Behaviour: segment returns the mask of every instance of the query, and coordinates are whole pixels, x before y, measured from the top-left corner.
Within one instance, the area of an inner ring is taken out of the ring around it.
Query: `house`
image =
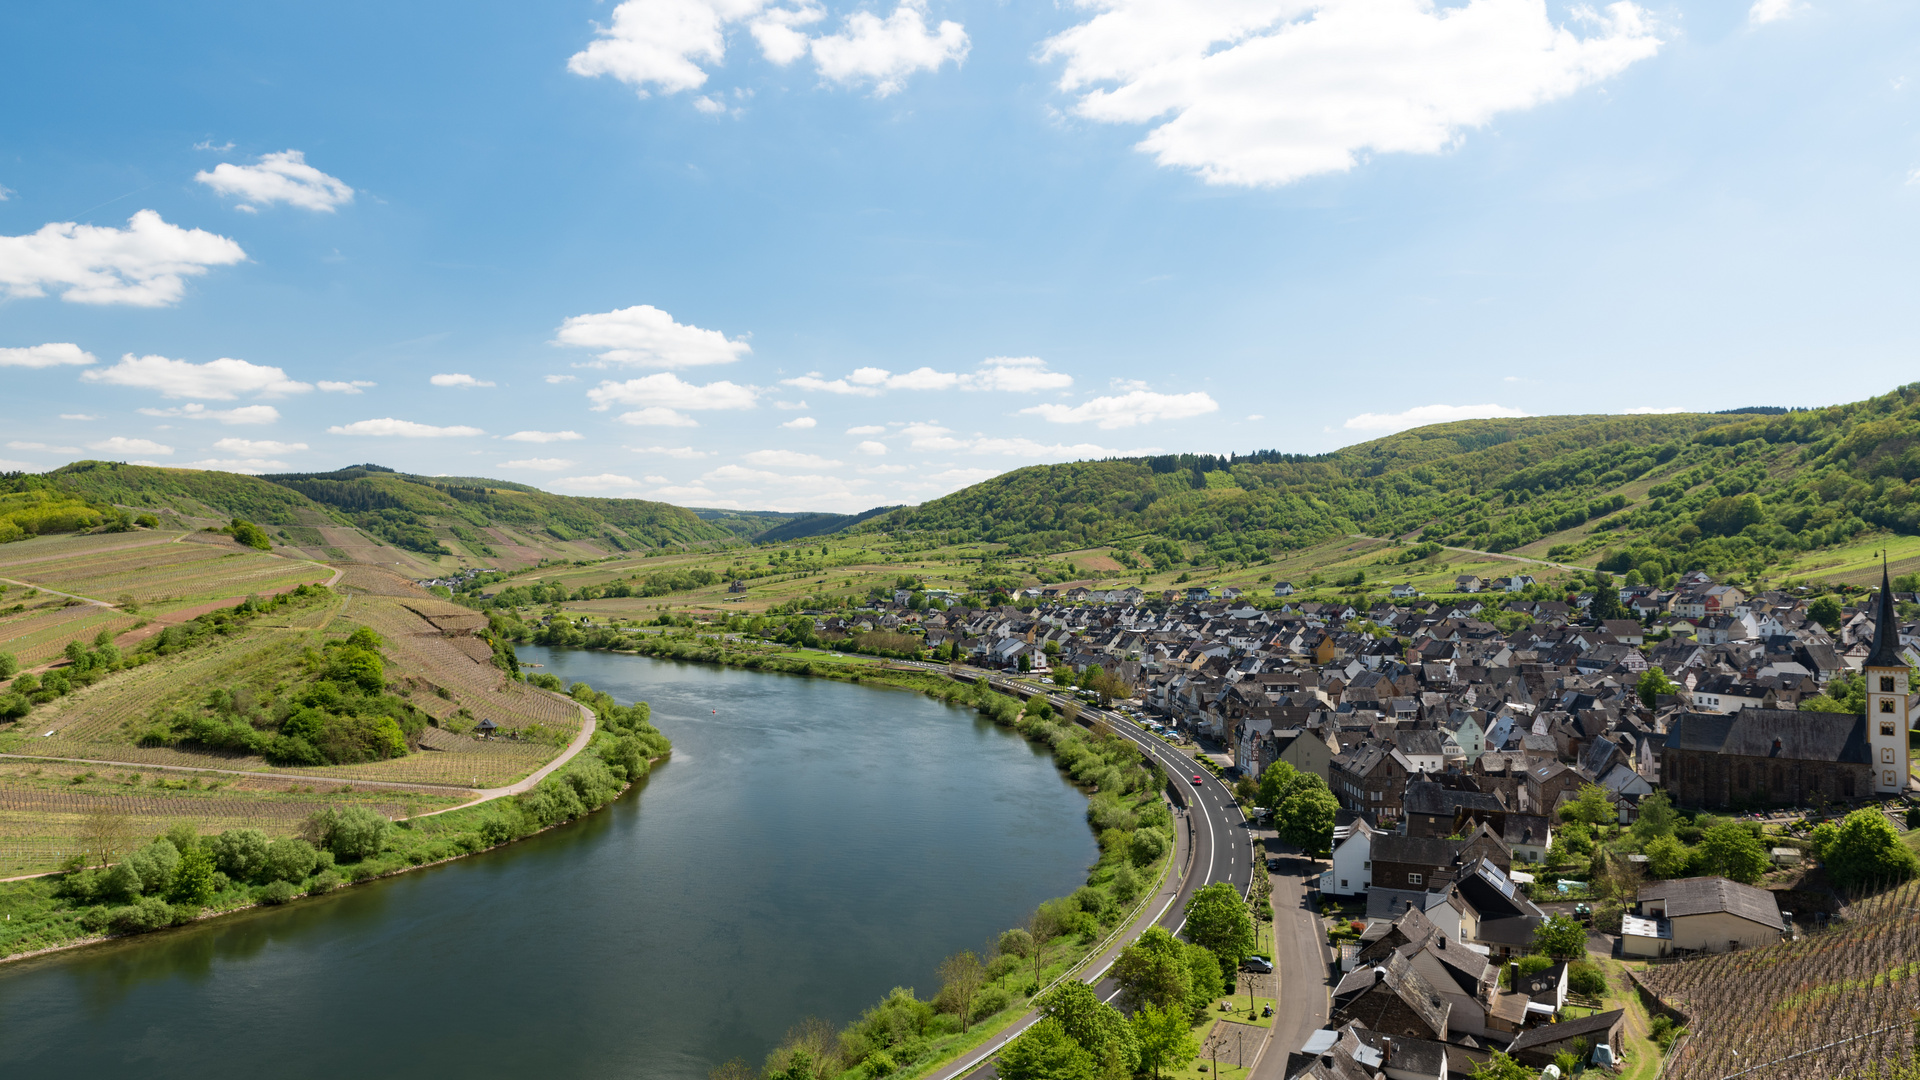
[[[1367,893],[1371,885],[1372,873],[1372,842],[1380,833],[1361,818],[1348,825],[1337,825],[1334,832],[1331,866],[1321,874],[1320,891],[1328,895],[1353,896]]]
[[[1464,574],[1456,576],[1455,583],[1455,591],[1459,593],[1477,593],[1481,591],[1483,584],[1480,578],[1475,575]]]
[[[1701,877],[1651,883],[1640,888],[1637,915],[1622,916],[1622,954],[1629,956],[1659,957],[1681,952],[1725,952],[1777,943],[1788,930],[1771,892],[1718,877]]]
[[[1392,597],[1398,599],[1404,599],[1417,597],[1421,595],[1419,590],[1410,584],[1403,583],[1394,585],[1390,588],[1389,592]]]
[[[1289,582],[1282,581],[1274,584],[1272,591],[1274,596],[1279,597],[1283,597],[1291,595],[1296,591],[1295,587]]]
[[[1370,1030],[1391,1036],[1407,1036],[1444,1042],[1448,1028],[1449,1003],[1440,995],[1436,987],[1417,971],[1411,961],[1395,951],[1374,967],[1363,965],[1343,979],[1334,992],[1335,1009],[1329,1023],[1340,1025],[1356,1020]]]
[[[1444,837],[1424,837],[1389,834],[1377,835],[1372,842],[1373,882],[1385,888],[1410,891],[1426,889],[1442,871],[1452,872],[1462,844]]]
[[[1625,1012],[1617,1009],[1587,1017],[1538,1026],[1523,1032],[1504,1051],[1522,1064],[1534,1068],[1546,1068],[1558,1053],[1573,1050],[1576,1040],[1589,1051],[1602,1044],[1614,1049],[1616,1058],[1624,1036]]]
[[[1527,995],[1529,999],[1529,1012],[1540,1016],[1555,1016],[1565,1004],[1568,991],[1570,965],[1562,961],[1529,975],[1520,975],[1516,963],[1514,974],[1514,989]]]

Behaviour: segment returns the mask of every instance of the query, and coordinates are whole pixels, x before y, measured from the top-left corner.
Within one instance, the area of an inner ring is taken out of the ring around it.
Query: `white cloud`
[[[74,413],[64,413],[58,415],[61,420],[80,421],[90,421],[99,420],[98,416],[90,414]]]
[[[630,452],[645,454],[655,454],[683,460],[697,460],[710,456],[708,452],[695,449],[691,446],[681,447],[671,447],[652,446],[650,447],[626,447]]]
[[[615,490],[633,490],[639,488],[640,484],[631,478],[616,474],[604,473],[591,476],[581,476],[560,478],[551,482],[553,486],[561,486],[583,491],[602,493]]]
[[[1220,406],[1206,393],[1166,394],[1135,389],[1122,395],[1097,397],[1076,406],[1045,404],[1023,409],[1022,413],[1036,415],[1055,423],[1095,422],[1102,429],[1111,430],[1159,420],[1178,420],[1214,412]]]
[[[1066,61],[1058,86],[1080,96],[1074,111],[1089,119],[1107,123],[1157,124],[1137,146],[1165,166],[1193,169],[1211,184],[1270,185],[1352,168],[1366,152],[1439,153],[1457,144],[1467,130],[1483,126],[1497,115],[1563,98],[1656,53],[1662,43],[1642,8],[1626,1],[1609,4],[1602,13],[1575,6],[1572,19],[1587,26],[1585,38],[1550,20],[1543,0],[1474,0],[1444,7],[1431,0],[1251,0],[1195,3],[1176,0],[1076,0],[1096,15],[1046,42],[1044,55]]]
[[[266,458],[246,458],[242,459],[205,459],[198,461],[185,463],[179,467],[193,469],[223,471],[246,474],[257,474],[272,470],[283,470],[289,468],[287,462]]]
[[[1634,415],[1651,415],[1684,413],[1689,410],[1684,406],[1640,406],[1622,410],[1623,414]]]
[[[916,450],[931,451],[947,451],[965,449],[967,442],[952,437],[952,430],[936,424],[921,422],[916,422],[903,426],[901,433],[909,438],[911,447]]]
[[[173,448],[150,440],[117,436],[108,439],[87,444],[88,449],[100,452],[119,454],[145,454],[165,456],[174,453]]]
[[[812,417],[799,417],[781,424],[779,426],[786,429],[804,430],[813,428],[817,426],[817,420]]]
[[[702,95],[693,99],[692,103],[697,111],[709,114],[723,113],[727,112],[727,106],[721,101],[706,95]]]
[[[582,440],[585,436],[570,430],[551,432],[532,430],[523,430],[503,437],[508,441],[544,444],[553,442],[574,441]]]
[[[781,410],[790,411],[806,410],[810,407],[805,400],[791,402],[785,401],[775,401],[774,407]]]
[[[355,395],[361,394],[365,388],[372,388],[378,384],[374,382],[361,380],[347,381],[340,381],[320,380],[316,384],[321,391]]]
[[[965,447],[973,454],[1017,457],[1029,460],[1043,460],[1058,461],[1110,457],[1142,456],[1162,452],[1156,447],[1125,449],[1110,448],[1094,444],[1043,444],[1027,438],[977,438]]]
[[[0,185],[0,201],[7,201],[13,193],[12,189],[7,188],[3,185]]]
[[[197,403],[190,403],[182,407],[162,409],[142,407],[138,410],[141,414],[158,417],[211,420],[226,424],[265,424],[277,422],[281,417],[276,408],[268,405],[243,406],[225,410],[209,409]]]
[[[522,469],[540,471],[558,471],[569,467],[575,464],[573,460],[554,458],[527,458],[500,462],[500,467],[505,468]]]
[[[209,267],[239,263],[247,257],[237,242],[200,229],[188,230],[166,223],[155,210],[141,210],[133,215],[125,229],[69,223],[49,223],[33,234],[0,237],[0,292],[13,297],[40,297],[50,288],[62,289],[62,299],[68,302],[156,307],[171,305],[184,295],[184,277],[205,274]]]
[[[43,345],[13,348],[0,348],[0,367],[42,368],[67,365],[78,366],[90,365],[96,362],[96,357],[71,343],[48,343]]]
[[[352,201],[355,190],[343,182],[307,164],[301,151],[290,149],[282,152],[265,154],[256,164],[244,166],[224,162],[212,170],[197,172],[194,179],[225,195],[238,196],[242,201],[238,208],[249,212],[276,202],[311,210],[329,212]]]
[[[880,464],[860,467],[857,471],[863,474],[874,475],[893,475],[912,471],[911,466],[901,465]]]
[[[903,0],[885,20],[870,12],[857,11],[847,16],[842,33],[815,38],[810,45],[815,64],[823,77],[843,84],[873,82],[876,96],[887,96],[903,88],[906,79],[917,71],[934,71],[947,61],[962,64],[971,46],[963,25],[945,19],[933,30],[928,29],[923,0]]]
[[[885,425],[863,425],[847,428],[846,435],[877,435],[886,433]]]
[[[1264,414],[1248,414],[1245,419],[1250,422],[1265,420]]]
[[[736,509],[739,504],[731,502],[719,502],[715,493],[706,487],[699,485],[690,486],[670,486],[662,487],[650,493],[653,498],[673,500],[700,499],[714,505],[720,505]]]
[[[544,377],[544,381],[549,384],[562,384],[577,381],[577,377],[569,374],[549,374]]]
[[[603,313],[567,317],[555,335],[554,344],[604,350],[596,354],[600,365],[631,365],[641,367],[676,369],[734,362],[752,351],[744,340],[729,340],[723,333],[677,322],[668,313],[645,304]]]
[[[753,408],[759,392],[757,388],[724,381],[698,385],[683,381],[672,373],[664,372],[621,382],[605,381],[586,393],[596,411],[603,411],[615,404],[626,405],[656,406],[676,410],[728,410]]]
[[[208,151],[224,153],[233,149],[235,145],[231,140],[221,145],[214,145],[210,138],[193,144],[192,149],[200,151]]]
[[[650,474],[643,477],[643,481],[650,484],[670,484],[672,481],[668,477]]]
[[[1755,0],[1749,10],[1749,22],[1756,26],[1782,20],[1796,13],[1801,6],[1794,0]]]
[[[949,486],[956,489],[978,483],[998,475],[1004,470],[980,468],[955,468],[928,475],[926,479],[937,484]]]
[[[215,450],[244,457],[263,457],[281,455],[309,449],[308,444],[302,443],[290,443],[267,440],[250,440],[230,437],[217,440],[213,447]]]
[[[492,381],[480,380],[471,375],[462,373],[447,373],[430,376],[430,384],[437,387],[491,388],[497,385]]]
[[[702,475],[703,480],[731,483],[749,482],[753,483],[778,482],[786,483],[794,478],[767,471],[751,469],[738,465],[729,464],[721,466]]]
[[[635,426],[688,427],[699,427],[698,422],[693,418],[672,408],[660,407],[649,407],[621,414],[618,418],[620,422]]]
[[[21,472],[43,472],[43,467],[32,463],[0,458],[0,471]]]
[[[842,465],[839,461],[827,459],[821,456],[796,451],[780,449],[770,449],[750,452],[741,459],[751,464],[767,467],[823,468]]]
[[[652,91],[672,93],[702,88],[709,77],[703,65],[719,64],[725,57],[727,27],[744,22],[767,60],[783,67],[811,53],[822,77],[843,84],[872,82],[881,97],[898,90],[912,73],[965,59],[969,43],[962,25],[947,20],[929,30],[923,0],[904,0],[887,19],[864,11],[848,15],[841,33],[811,38],[799,28],[823,19],[824,11],[810,0],[797,0],[789,7],[770,6],[766,0],[627,0],[615,7],[610,25],[596,27],[596,39],[569,59],[568,70],[584,77],[609,76],[636,87],[643,98]],[[725,106],[709,96],[695,101],[695,108],[718,113]]]
[[[856,449],[862,454],[872,456],[882,456],[888,453],[888,447],[883,443],[872,440],[866,440],[859,443]]]
[[[13,440],[7,443],[8,448],[18,450],[36,451],[60,453],[78,453],[79,447],[73,447],[53,445],[37,442]]]
[[[996,357],[985,360],[973,373],[945,373],[924,366],[900,375],[878,367],[862,367],[841,378],[828,380],[818,372],[783,380],[783,384],[806,390],[845,395],[874,397],[888,390],[949,390],[1029,392],[1070,387],[1074,381],[1070,375],[1047,370],[1045,362],[1037,357]]]
[[[265,398],[312,391],[312,384],[289,379],[283,369],[232,358],[222,358],[200,364],[153,355],[138,357],[128,353],[113,367],[83,372],[81,378],[85,381],[159,391],[163,397],[232,400],[243,393]]]
[[[475,436],[484,434],[483,430],[469,426],[435,426],[397,419],[389,417],[359,421],[344,425],[332,426],[328,428],[329,433],[339,435],[418,438],[455,437]]]
[[[1441,404],[1418,406],[1396,414],[1363,413],[1347,420],[1342,426],[1348,430],[1387,433],[1425,425],[1473,419],[1524,417],[1529,414],[1519,410],[1489,403],[1485,404],[1457,406]]]

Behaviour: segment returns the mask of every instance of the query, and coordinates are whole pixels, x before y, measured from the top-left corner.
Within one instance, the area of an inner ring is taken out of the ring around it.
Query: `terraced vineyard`
[[[267,595],[302,583],[327,581],[333,571],[318,565],[245,549],[222,537],[217,543],[175,542],[179,534],[151,533],[143,545],[126,545],[115,535],[85,538],[99,541],[95,549],[78,548],[62,556],[40,556],[16,567],[0,561],[0,573],[41,587],[107,601],[130,595],[143,605],[160,609],[222,598],[240,598],[252,593]],[[0,549],[0,556],[13,554]]]
[[[1648,968],[1641,980],[1666,1003],[1688,1015],[1690,1035],[1665,1072],[1671,1080],[1716,1080],[1737,1074],[1752,1080],[1794,1080],[1805,1077],[1875,1077],[1883,1065],[1906,1060],[1915,1048],[1914,1018],[1920,1007],[1920,882],[1912,882],[1852,907],[1839,927],[1778,945]]]
[[[90,642],[103,628],[117,634],[135,626],[139,617],[81,602],[64,601],[56,597],[18,614],[0,619],[0,652],[12,653],[24,667],[31,668],[58,658],[71,640]]]

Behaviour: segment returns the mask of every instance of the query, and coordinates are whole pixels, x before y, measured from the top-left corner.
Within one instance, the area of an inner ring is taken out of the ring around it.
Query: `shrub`
[[[142,933],[173,925],[174,907],[158,897],[146,897],[131,905],[114,909],[108,916],[107,924],[115,933]]]
[[[140,878],[142,892],[152,894],[163,894],[169,890],[173,877],[181,862],[181,854],[169,840],[161,839],[140,848],[127,858],[126,862]]]
[[[351,806],[344,808],[327,808],[310,816],[303,831],[310,842],[329,851],[341,861],[357,861],[378,853],[382,849],[393,824],[379,814],[365,807]]]
[[[128,862],[122,862],[109,869],[99,881],[97,892],[98,898],[131,901],[139,897],[144,889],[139,873]]]
[[[269,843],[265,835],[258,830],[248,829],[234,829],[225,831],[211,841],[210,846],[216,868],[236,881],[253,880],[265,870]]]
[[[977,1022],[993,1015],[1008,1007],[1011,999],[1007,990],[997,986],[989,986],[978,993],[973,1003],[971,1020]]]
[[[302,882],[313,873],[319,860],[319,853],[306,841],[298,838],[274,841],[268,847],[266,855],[265,876],[270,879],[292,883]]]
[[[1115,872],[1112,882],[1112,890],[1116,898],[1123,903],[1131,902],[1140,890],[1140,879],[1131,866],[1123,865]]]
[[[308,889],[309,894],[315,896],[323,895],[340,886],[342,879],[338,873],[330,868],[319,873],[313,880]]]
[[[269,905],[280,905],[292,900],[297,894],[297,890],[286,880],[275,880],[256,891],[256,899],[261,903]]]
[[[1576,961],[1569,969],[1569,989],[1576,993],[1595,998],[1601,998],[1607,992],[1608,986],[1604,972],[1595,964],[1585,961]]]
[[[212,854],[197,846],[189,848],[181,857],[170,884],[168,899],[177,904],[204,906],[216,894],[216,875]]]
[[[1134,833],[1129,845],[1129,856],[1135,864],[1143,866],[1151,864],[1166,852],[1168,845],[1165,835],[1156,830],[1146,829],[1138,829]]]

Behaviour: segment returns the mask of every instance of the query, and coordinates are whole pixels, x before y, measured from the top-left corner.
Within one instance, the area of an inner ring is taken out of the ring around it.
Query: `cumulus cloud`
[[[184,406],[164,409],[142,408],[138,410],[141,414],[158,417],[211,420],[227,424],[265,424],[277,422],[281,417],[276,408],[268,405],[257,405],[237,407],[232,409],[210,409],[198,403],[190,403]]]
[[[580,476],[560,478],[551,482],[553,486],[565,487],[576,490],[599,493],[618,490],[633,490],[642,486],[632,478],[612,473],[604,473],[590,476]]]
[[[235,241],[200,229],[188,230],[166,223],[155,210],[140,210],[131,217],[125,229],[69,223],[49,223],[33,234],[0,237],[0,294],[17,298],[45,296],[48,289],[61,290],[62,300],[79,303],[157,307],[174,304],[184,295],[185,277],[205,274],[209,267],[235,264],[247,257]]]
[[[42,368],[68,365],[82,366],[97,362],[94,356],[71,343],[48,343],[35,346],[8,348],[0,348],[0,367]]]
[[[499,462],[501,468],[521,469],[539,471],[558,471],[569,467],[575,464],[573,460],[554,458],[526,458]]]
[[[60,453],[77,453],[80,448],[67,446],[51,445],[39,442],[14,440],[7,443],[8,449]]]
[[[231,437],[221,439],[215,442],[213,449],[225,453],[250,458],[276,456],[309,449],[308,444],[295,442],[291,443],[266,440],[252,440]]]
[[[698,450],[690,446],[676,447],[648,446],[650,447],[626,447],[630,452],[645,454],[655,454],[683,460],[696,460],[710,456],[707,451]]]
[[[1781,20],[1796,13],[1800,5],[1794,0],[1755,0],[1749,10],[1749,22],[1756,26]]]
[[[880,97],[896,92],[915,71],[933,70],[950,60],[957,64],[965,58],[970,44],[962,25],[948,20],[928,28],[924,0],[903,0],[886,19],[865,11],[850,14],[838,34],[811,37],[800,28],[822,20],[825,11],[810,0],[797,0],[789,6],[770,5],[766,0],[627,0],[615,8],[611,23],[596,29],[596,39],[569,59],[568,70],[585,77],[608,76],[636,87],[643,97],[652,92],[674,93],[702,88],[709,77],[704,65],[716,65],[725,58],[727,28],[744,22],[767,60],[783,67],[811,54],[822,78],[841,84],[872,83]],[[720,103],[704,96],[694,104],[703,111],[720,111]]]
[[[91,421],[99,419],[98,415],[77,413],[65,413],[59,414],[59,418],[63,420],[78,421]]]
[[[948,486],[955,489],[978,483],[1000,474],[1001,470],[982,468],[971,468],[959,467],[928,475],[926,479],[939,485]]]
[[[1108,430],[1129,427],[1158,420],[1179,420],[1214,412],[1220,406],[1206,393],[1167,394],[1142,390],[1135,390],[1121,395],[1097,397],[1076,406],[1045,404],[1023,409],[1022,413],[1036,415],[1054,423],[1073,423],[1094,422],[1102,429]]]
[[[219,164],[213,170],[197,172],[194,179],[224,195],[237,196],[241,201],[237,209],[253,213],[260,207],[280,203],[311,210],[329,212],[352,201],[354,188],[306,163],[302,151],[290,150],[263,155],[254,165]]]
[[[783,423],[779,427],[789,429],[804,430],[813,428],[818,425],[814,417],[799,417]]]
[[[759,392],[758,388],[722,381],[701,385],[685,382],[669,371],[620,382],[606,381],[586,393],[595,411],[603,411],[614,405],[636,405],[688,411],[749,409],[754,407]]]
[[[108,439],[87,444],[88,449],[98,452],[114,454],[140,454],[166,456],[174,453],[173,448],[147,439],[116,436]]]
[[[697,420],[675,409],[663,407],[648,407],[624,413],[618,418],[621,422],[634,426],[689,427],[699,427]]]
[[[1347,420],[1343,425],[1346,430],[1387,433],[1425,425],[1472,419],[1523,417],[1529,415],[1522,411],[1490,403],[1488,404],[1455,406],[1441,404],[1418,406],[1396,414],[1363,413]]]
[[[532,430],[522,430],[504,437],[508,441],[544,444],[554,442],[583,440],[584,436],[571,430],[552,432]]]
[[[858,444],[857,449],[859,453],[871,456],[882,456],[888,453],[888,447],[883,443],[872,440],[864,440]]]
[[[1622,410],[1623,413],[1631,415],[1650,415],[1683,413],[1689,410],[1684,406],[1640,406]]]
[[[673,369],[730,363],[752,352],[744,340],[729,340],[722,332],[676,322],[667,312],[645,304],[604,313],[579,315],[566,319],[556,333],[555,344],[602,350],[597,353],[598,366],[617,365]]]
[[[475,388],[493,387],[497,385],[492,381],[480,380],[471,375],[462,373],[447,373],[430,376],[430,384],[437,387],[458,388],[456,387]]]
[[[1196,170],[1209,184],[1272,185],[1352,168],[1366,152],[1439,153],[1499,114],[1563,98],[1655,54],[1662,44],[1643,9],[1623,0],[1598,12],[1583,6],[1572,10],[1585,35],[1551,21],[1543,0],[1474,0],[1446,7],[1429,0],[1249,0],[1243,3],[1189,3],[1172,0],[1076,0],[1092,17],[1046,42],[1044,55],[1064,61],[1059,88],[1078,95],[1075,112],[1097,122],[1158,125],[1137,145],[1164,166]]]
[[[321,391],[354,395],[361,394],[365,388],[372,388],[378,384],[374,382],[361,380],[345,381],[320,380],[316,384]]]
[[[461,437],[482,435],[485,431],[471,426],[435,426],[388,417],[364,420],[328,428],[329,433],[339,435],[416,438]]]
[[[577,381],[577,377],[569,374],[549,374],[544,377],[544,381],[549,384],[562,384]]]
[[[873,397],[889,390],[949,390],[1030,392],[1071,387],[1073,381],[1071,375],[1047,370],[1044,360],[1034,357],[996,357],[985,360],[973,373],[941,372],[926,366],[899,375],[879,367],[861,367],[841,378],[828,380],[819,371],[784,380],[783,384],[806,390],[845,395]]]
[[[841,465],[839,461],[828,459],[818,455],[783,449],[770,449],[751,452],[741,458],[750,464],[769,467],[823,468]]]
[[[290,379],[282,368],[230,358],[222,358],[200,364],[153,355],[138,357],[128,353],[113,367],[82,372],[81,378],[86,381],[158,391],[164,398],[193,398],[211,400],[231,400],[243,394],[259,397],[275,397],[311,391],[314,385]]]
[[[269,458],[211,458],[182,464],[182,468],[205,470],[213,470],[254,475],[271,470],[281,470],[289,467],[287,462]]]
[[[848,428],[845,434],[852,435],[879,435],[887,432],[884,425],[862,425]]]
[[[885,20],[870,12],[857,11],[847,16],[842,32],[813,39],[810,52],[822,77],[841,84],[873,83],[876,96],[885,97],[902,89],[907,78],[919,71],[934,71],[949,60],[960,65],[968,54],[970,43],[962,24],[943,19],[936,28],[928,28],[924,2],[904,0]]]

